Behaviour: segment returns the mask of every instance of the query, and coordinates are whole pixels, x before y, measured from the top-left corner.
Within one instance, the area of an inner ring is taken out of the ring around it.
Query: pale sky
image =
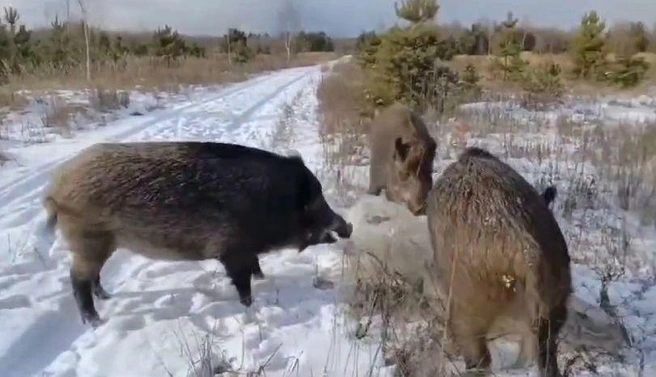
[[[323,30],[334,36],[354,36],[363,31],[392,25],[396,19],[394,12],[394,0],[82,0],[87,3],[92,22],[107,29],[118,30],[150,31],[165,24],[169,24],[184,34],[222,35],[228,27],[236,27],[250,31],[275,33],[281,30],[278,14],[284,2],[296,2],[300,23],[305,30]],[[447,22],[457,20],[467,25],[480,18],[502,20],[508,10],[512,10],[515,16],[541,26],[573,27],[578,23],[584,12],[593,9],[609,22],[624,20],[644,21],[650,28],[656,21],[656,0],[442,0],[438,21]],[[0,0],[0,6],[14,6],[19,10],[21,21],[33,27],[44,25],[58,15],[65,18],[67,0]],[[78,0],[69,0],[72,15],[79,14]]]

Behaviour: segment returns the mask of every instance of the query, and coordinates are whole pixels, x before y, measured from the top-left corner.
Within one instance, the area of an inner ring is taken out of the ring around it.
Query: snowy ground
[[[344,203],[344,192],[331,180],[337,175],[361,186],[366,180],[366,166],[342,167],[338,173],[325,165],[327,148],[318,135],[316,88],[322,73],[319,66],[290,69],[268,74],[222,88],[200,88],[177,96],[155,100],[147,95],[131,94],[131,106],[64,137],[50,130],[25,125],[38,123],[41,117],[33,113],[13,114],[5,120],[6,134],[0,134],[0,149],[14,160],[0,167],[0,377],[56,376],[61,377],[211,376],[205,362],[212,361],[212,369],[237,372],[229,375],[305,376],[390,376],[390,368],[382,368],[380,342],[375,333],[360,340],[353,339],[357,323],[348,318],[339,288],[343,261],[341,244],[313,247],[300,254],[288,249],[261,257],[261,264],[267,279],[253,282],[254,306],[244,311],[221,266],[215,262],[154,262],[120,249],[101,271],[105,286],[115,297],[97,304],[100,315],[108,321],[95,331],[82,325],[72,297],[68,275],[69,257],[60,237],[53,241],[39,232],[45,221],[40,195],[54,167],[84,148],[99,141],[214,140],[233,142],[284,152],[295,148],[324,183],[330,203]],[[565,116],[569,122],[631,122],[656,119],[653,99],[644,98],[626,102],[608,101],[599,104],[576,104],[561,112],[542,114],[550,125],[542,129],[527,119],[535,115],[499,104],[473,104],[469,107],[484,107],[503,123],[514,123],[521,131],[498,127],[482,130],[472,123],[463,128],[435,130],[439,145],[436,174],[449,163],[462,143],[483,145],[501,155],[537,186],[555,182],[560,192],[554,210],[573,253],[577,297],[598,307],[600,288],[599,268],[613,265],[608,256],[621,243],[617,234],[624,231],[631,234],[629,270],[609,284],[608,295],[632,340],[633,354],[626,365],[597,365],[601,375],[626,377],[656,375],[656,289],[653,284],[655,232],[654,224],[645,226],[636,215],[622,211],[609,201],[592,207],[583,202],[588,196],[603,197],[604,185],[586,186],[583,177],[595,175],[594,166],[576,161],[585,148],[556,131]],[[72,103],[84,96],[63,92]],[[570,374],[578,376],[593,375],[586,371]]]
[[[40,205],[40,193],[55,166],[88,145],[103,140],[137,141],[144,140],[219,140],[284,151],[288,148],[299,150],[312,169],[319,170],[321,151],[316,130],[314,90],[321,74],[319,66],[285,70],[205,93],[138,117],[127,116],[90,131],[78,132],[75,137],[34,145],[17,145],[8,151],[18,162],[0,169],[0,373],[3,377],[50,376],[176,376],[199,375],[200,361],[207,360],[242,373],[262,371],[268,376],[378,376],[378,343],[351,340],[352,326],[345,323],[337,293],[330,283],[338,276],[341,259],[339,247],[313,247],[300,254],[290,250],[264,256],[260,261],[267,278],[253,284],[255,303],[248,312],[240,305],[222,267],[216,262],[190,263],[153,262],[120,249],[101,272],[107,289],[115,295],[113,299],[98,304],[99,313],[109,321],[95,331],[82,325],[73,301],[68,276],[69,256],[60,238],[51,245],[39,232],[45,215]],[[293,130],[287,122],[294,118]]]

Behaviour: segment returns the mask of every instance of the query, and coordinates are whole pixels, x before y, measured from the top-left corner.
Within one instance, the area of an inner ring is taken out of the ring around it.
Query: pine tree
[[[396,15],[411,24],[407,27],[395,26],[380,37],[380,43],[370,50],[374,52],[373,56],[364,55],[360,60],[364,67],[369,69],[368,97],[376,105],[387,105],[394,101],[402,101],[421,113],[430,106],[440,111],[445,108],[444,104],[452,89],[460,80],[443,62],[452,58],[455,52],[452,44],[440,36],[437,26],[432,22],[435,18],[439,7],[436,0],[403,0],[401,5],[395,4]]]
[[[605,23],[601,20],[596,11],[591,11],[583,16],[581,23],[579,32],[574,41],[572,52],[575,66],[574,73],[577,77],[585,78],[589,78],[593,75],[599,75],[603,74],[602,69],[605,64],[606,43],[605,28]]]
[[[417,25],[434,19],[439,9],[439,5],[436,0],[402,0],[400,7],[396,2],[395,5],[396,16],[407,21],[414,25]]]
[[[503,80],[517,80],[521,78],[521,75],[527,63],[520,57],[521,49],[521,39],[519,34],[516,29],[518,19],[513,17],[512,12],[507,12],[507,18],[501,24],[501,31],[502,38],[499,44],[499,50],[497,64],[503,72]]]
[[[186,50],[186,45],[184,41],[180,36],[176,30],[174,30],[166,24],[164,28],[158,28],[154,35],[155,55],[165,59],[167,66],[171,66],[172,63],[180,57],[183,56]]]
[[[16,31],[17,22],[20,17],[16,9],[12,7],[4,7],[4,21],[9,25],[9,29],[7,37],[7,44],[9,56],[7,58],[6,64],[13,73],[19,70],[17,57],[18,53],[18,48],[15,41]]]

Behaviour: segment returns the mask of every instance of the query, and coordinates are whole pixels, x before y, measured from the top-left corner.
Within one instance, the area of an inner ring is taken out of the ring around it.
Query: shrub
[[[580,78],[589,78],[595,76],[604,71],[605,61],[606,38],[604,34],[605,24],[595,11],[591,11],[582,18],[579,32],[573,41],[572,54],[575,66],[573,74]]]
[[[626,56],[617,58],[616,62],[610,65],[609,73],[606,74],[606,79],[615,84],[625,88],[636,86],[645,78],[646,74],[650,67],[650,64],[642,57],[636,57]]]
[[[375,66],[375,56],[377,52],[380,45],[381,41],[380,37],[373,31],[370,32],[365,32],[359,35],[356,41],[357,56],[356,58],[359,64],[364,68],[369,69]]]
[[[443,91],[446,86],[455,82],[456,75],[446,66],[441,64],[441,60],[450,60],[454,54],[447,47],[444,41],[440,39],[438,31],[434,26],[426,25],[417,25],[406,29],[394,28],[381,37],[381,41],[375,53],[375,63],[371,69],[369,92],[371,99],[375,104],[385,106],[395,101],[399,100],[406,103],[419,111],[423,111],[430,105],[437,103],[444,95]],[[438,84],[440,80],[445,81],[443,85]]]
[[[528,63],[521,58],[520,55],[522,48],[520,33],[516,30],[517,19],[513,17],[512,12],[509,12],[505,21],[501,23],[502,29],[501,28],[502,39],[499,45],[499,50],[495,63],[495,67],[503,72],[503,80],[517,81],[521,80],[523,72]]]
[[[559,65],[555,63],[544,63],[535,68],[530,68],[526,73],[522,84],[523,88],[526,93],[524,101],[526,106],[532,108],[536,108],[542,105],[552,102],[561,98],[564,88],[560,77],[561,69]]]
[[[109,90],[99,88],[95,88],[91,93],[89,97],[89,101],[92,107],[97,111],[102,112],[106,112],[128,107],[130,103],[129,93],[125,91]]]

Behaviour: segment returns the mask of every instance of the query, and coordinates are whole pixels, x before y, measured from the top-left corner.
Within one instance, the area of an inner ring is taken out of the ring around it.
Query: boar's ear
[[[296,158],[302,162],[304,162],[301,154],[298,150],[294,149],[288,149],[286,152],[286,156],[290,158]]]
[[[554,201],[557,195],[557,189],[554,185],[547,187],[544,191],[542,195],[544,200],[548,207],[553,201]]]
[[[287,158],[300,164],[304,166],[305,166],[305,163],[301,155],[298,151],[289,151]]]
[[[426,148],[430,153],[434,155],[437,148],[437,143],[432,137],[430,138],[429,138],[426,144]]]
[[[313,202],[316,196],[317,187],[315,186],[320,185],[318,182],[314,182],[312,174],[306,167],[299,174],[297,183],[296,200],[297,210],[301,211],[305,211],[308,206]]]
[[[394,151],[394,159],[398,160],[398,161],[402,162],[406,160],[408,156],[410,148],[410,143],[403,143],[402,138],[398,136],[395,140]]]

